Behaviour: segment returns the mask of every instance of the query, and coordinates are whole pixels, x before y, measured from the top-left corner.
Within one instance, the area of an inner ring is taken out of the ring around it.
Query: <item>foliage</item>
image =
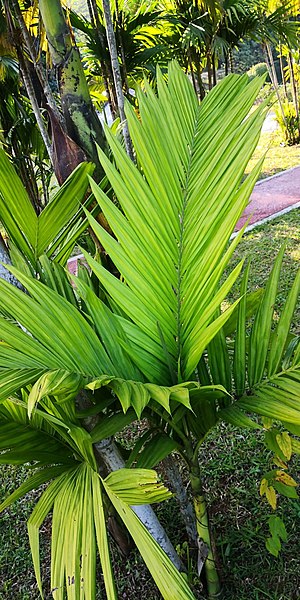
[[[0,298],[5,317],[0,319],[2,347],[0,362],[0,393],[6,407],[7,397],[18,394],[18,403],[32,420],[40,416],[55,430],[68,448],[63,460],[69,461],[69,447],[73,450],[72,459],[82,463],[49,486],[43,497],[48,511],[47,499],[54,489],[63,503],[65,524],[58,530],[59,516],[54,508],[54,554],[53,572],[62,581],[60,551],[70,573],[79,566],[75,550],[72,564],[56,538],[56,532],[61,531],[60,541],[66,543],[68,526],[77,510],[82,512],[92,501],[85,488],[97,477],[97,507],[102,489],[126,523],[157,579],[164,598],[192,597],[183,579],[172,570],[173,588],[167,573],[171,567],[164,556],[148,537],[142,549],[137,522],[132,513],[121,504],[121,492],[130,504],[137,501],[138,478],[134,480],[132,497],[120,471],[121,484],[114,495],[109,483],[115,478],[98,481],[91,445],[120,430],[137,416],[149,417],[150,426],[146,444],[139,440],[130,461],[150,468],[175,448],[185,458],[193,492],[198,534],[208,547],[206,571],[209,596],[213,597],[219,589],[198,462],[198,451],[205,437],[222,420],[248,428],[262,428],[260,421],[249,418],[249,413],[282,420],[288,428],[300,424],[295,398],[299,392],[299,341],[289,334],[300,283],[297,275],[277,323],[272,322],[283,254],[280,250],[263,293],[248,294],[249,267],[244,271],[239,300],[223,310],[222,304],[242,270],[242,262],[220,281],[243,232],[228,246],[230,236],[247,203],[261,166],[260,161],[250,176],[242,183],[245,168],[258,140],[265,113],[264,103],[248,115],[263,80],[231,75],[218,85],[200,105],[190,83],[176,64],[170,64],[167,85],[161,73],[157,75],[158,95],[146,84],[146,93],[138,92],[140,115],[127,104],[127,117],[137,159],[137,166],[130,160],[118,139],[107,129],[106,133],[115,163],[99,150],[100,159],[119,205],[91,181],[93,192],[111,228],[113,236],[87,214],[88,221],[120,274],[120,278],[107,271],[99,261],[86,254],[86,260],[102,285],[100,298],[94,291],[92,281],[85,276],[75,280],[76,296],[61,271],[51,278],[51,266],[47,272],[47,286],[11,267],[28,294],[0,281]],[[113,586],[104,535],[105,527],[102,516],[101,530],[96,528],[102,547],[101,559],[107,585]],[[38,561],[36,530],[42,520],[38,516],[43,500],[35,509],[31,534],[37,573]],[[79,411],[73,398],[85,387],[91,403],[89,411]],[[89,435],[79,421],[92,414],[101,415],[95,428]],[[86,500],[79,510],[71,498],[73,491]],[[87,545],[85,534],[78,528],[78,547]],[[164,566],[164,576],[159,578],[158,561]],[[29,386],[30,394],[26,398],[20,390]],[[251,317],[250,336],[245,334]],[[91,568],[88,583],[92,589]]]
[[[258,63],[253,65],[247,72],[248,76],[251,78],[258,76],[261,76],[267,73],[267,67],[266,63],[262,62],[263,63]]]
[[[277,108],[276,113],[276,119],[278,123],[282,133],[283,138],[288,145],[293,145],[299,143],[300,139],[299,124],[295,107],[292,103],[286,100],[282,105],[283,109],[283,112]]]

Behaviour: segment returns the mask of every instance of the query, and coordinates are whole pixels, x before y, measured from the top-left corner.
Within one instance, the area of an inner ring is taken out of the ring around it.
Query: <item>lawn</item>
[[[223,600],[295,600],[300,597],[299,581],[300,565],[300,500],[279,500],[279,515],[284,511],[289,540],[278,559],[269,555],[265,548],[265,538],[267,534],[267,519],[271,510],[258,494],[259,482],[270,461],[270,456],[263,446],[261,435],[237,429],[231,426],[220,425],[207,440],[201,451],[203,460],[202,474],[209,504],[212,523],[216,541],[224,588]],[[300,254],[300,212],[296,210],[254,230],[245,235],[232,260],[232,267],[243,257],[252,256],[250,284],[252,289],[262,286],[271,268],[274,258],[282,243],[287,243],[277,309],[282,305],[299,264]],[[39,596],[36,588],[26,533],[26,521],[36,496],[30,495],[27,500],[18,502],[3,514],[0,523],[0,600],[37,600]],[[138,555],[134,552],[125,561],[116,548],[113,559],[119,582],[119,597],[132,600],[158,600],[160,596],[154,587],[146,570],[141,564]],[[174,541],[178,540],[178,531],[183,529],[175,498],[159,507],[159,515]],[[0,497],[5,497],[24,476],[25,468],[0,466]],[[45,597],[50,599],[49,590],[49,549],[50,529],[48,521],[42,531],[43,575],[47,592]],[[300,461],[294,460],[292,473],[296,478],[300,476]],[[196,583],[195,562],[191,559],[188,564],[191,577]],[[105,598],[99,573],[98,599]],[[299,308],[294,325],[295,331],[299,323]],[[184,536],[181,541],[181,547],[184,554]],[[238,293],[235,288],[232,297]],[[196,596],[202,598],[201,593]]]
[[[282,143],[282,139],[278,131],[276,131],[271,133],[267,132],[262,133],[256,149],[247,167],[246,173],[252,172],[251,171],[259,159],[267,152],[263,166],[260,179],[266,178],[284,170],[297,166],[300,166],[300,145],[290,146],[285,145]]]

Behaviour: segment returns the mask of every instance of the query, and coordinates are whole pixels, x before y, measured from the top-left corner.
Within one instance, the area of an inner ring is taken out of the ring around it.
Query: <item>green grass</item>
[[[259,481],[269,465],[270,457],[264,448],[260,434],[240,430],[230,426],[221,425],[208,438],[201,451],[202,475],[207,496],[218,553],[223,582],[223,600],[295,600],[299,599],[300,546],[299,537],[300,501],[280,499],[279,514],[283,513],[289,537],[288,543],[284,544],[282,553],[277,560],[269,555],[265,547],[265,539],[267,535],[267,519],[271,510],[259,494]],[[282,306],[299,265],[300,253],[300,211],[294,210],[284,216],[256,229],[245,235],[232,260],[232,268],[241,258],[252,256],[250,283],[252,289],[263,286],[280,246],[286,242],[286,253],[280,283],[280,291],[277,309]],[[26,522],[37,496],[32,494],[3,513],[0,522],[0,600],[38,600],[39,596],[35,583],[26,531]],[[125,560],[115,547],[113,554],[114,569],[118,578],[119,597],[130,600],[159,600],[160,596],[135,551]],[[176,501],[172,499],[158,508],[160,519],[166,527],[173,542],[178,543],[178,534],[184,530]],[[0,466],[0,497],[4,497],[22,481],[26,473],[24,468]],[[49,598],[49,554],[50,524],[48,520],[42,529],[43,576],[47,592],[45,598]],[[105,598],[102,579],[99,571],[98,600]],[[300,461],[294,461],[292,473],[296,479],[300,477]],[[295,331],[299,323],[299,307],[294,324]],[[180,543],[184,542],[184,533],[181,533]],[[233,297],[237,295],[238,289],[234,288]],[[202,598],[200,590],[196,597]],[[195,568],[195,559],[191,566]]]
[[[259,159],[267,152],[260,177],[261,180],[277,173],[296,166],[300,166],[300,145],[291,146],[283,145],[279,132],[270,133],[266,132],[261,135],[259,143],[247,167],[246,173],[252,172],[251,171]]]

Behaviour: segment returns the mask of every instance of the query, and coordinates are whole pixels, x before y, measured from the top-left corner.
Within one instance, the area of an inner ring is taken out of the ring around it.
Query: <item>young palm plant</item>
[[[283,382],[299,392],[299,352],[290,351],[288,329],[294,300],[299,284],[297,279],[276,330],[277,341],[272,349],[270,333],[279,258],[262,300],[246,294],[246,275],[243,280],[242,299],[221,312],[220,307],[242,269],[242,262],[219,284],[243,231],[228,245],[230,236],[247,203],[261,165],[242,183],[243,173],[258,140],[265,113],[263,104],[248,116],[262,81],[232,75],[225,79],[199,104],[191,84],[176,64],[170,64],[167,85],[158,71],[158,97],[145,83],[146,93],[139,92],[140,118],[127,104],[127,118],[137,160],[137,167],[128,157],[121,143],[107,129],[106,134],[114,159],[114,164],[99,150],[100,159],[119,204],[114,203],[92,180],[93,192],[115,236],[101,228],[90,214],[87,218],[121,275],[120,280],[105,269],[100,262],[86,254],[86,259],[101,285],[101,296],[97,295],[87,278],[74,279],[81,302],[81,313],[48,278],[51,289],[27,274],[10,268],[27,290],[27,295],[5,282],[0,282],[0,298],[4,317],[0,319],[1,356],[0,361],[0,397],[5,405],[18,404],[28,415],[28,425],[39,415],[49,422],[72,450],[72,458],[86,463],[71,475],[71,485],[82,499],[82,477],[90,484],[93,468],[92,447],[138,417],[149,416],[148,447],[138,457],[137,466],[152,466],[174,449],[181,451],[189,466],[199,538],[207,545],[206,567],[208,592],[211,599],[219,593],[219,583],[212,552],[205,504],[201,487],[198,457],[199,446],[208,431],[221,418],[248,426],[254,422],[242,412],[251,411],[297,424],[300,420],[299,410],[288,405],[294,400],[262,399],[260,393],[276,394]],[[79,546],[72,546],[72,571],[66,549],[62,550],[65,562],[61,564],[56,535],[59,519],[63,521],[62,532],[67,532],[75,504],[66,509],[71,493],[68,483],[61,514],[55,510],[53,559],[60,587],[65,573],[75,587],[67,586],[68,595],[79,594],[78,559]],[[143,551],[145,559],[165,598],[192,597],[183,579],[177,574],[173,585],[168,574],[169,565],[165,556],[154,546],[165,566],[163,573],[148,555],[148,542]],[[237,331],[232,370],[236,386],[235,404],[231,395],[231,358],[226,348],[225,333],[232,334]],[[250,353],[244,338],[246,316],[254,310],[256,314],[251,336]],[[279,368],[287,346],[289,359],[295,366],[291,377]],[[90,404],[86,409],[78,408],[75,398],[85,386]],[[88,434],[79,422],[99,414],[95,428]],[[100,482],[121,517],[124,509],[110,495],[107,483]],[[121,489],[128,490],[124,477],[132,477],[131,471],[120,471]],[[248,397],[244,382],[247,362],[249,387],[254,393]],[[61,490],[55,487],[51,500],[49,511]],[[106,560],[107,550],[100,545],[101,561]],[[40,518],[33,520],[37,527],[46,512],[42,511]],[[124,492],[129,505],[136,500]],[[37,546],[35,542],[35,564],[38,573]],[[142,443],[131,457],[133,463]],[[87,512],[82,507],[82,524]],[[70,534],[61,541],[68,545]]]

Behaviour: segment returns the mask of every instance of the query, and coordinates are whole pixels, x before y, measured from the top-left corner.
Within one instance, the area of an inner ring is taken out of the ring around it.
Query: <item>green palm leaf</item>
[[[82,213],[81,204],[88,186],[87,175],[92,173],[95,167],[88,163],[82,163],[76,168],[38,217],[25,189],[4,151],[0,148],[0,219],[10,238],[19,252],[28,260],[32,267],[36,269],[36,260],[51,246],[52,253],[62,241],[61,236],[67,239],[67,234],[73,230],[72,244],[74,244],[83,227],[78,224],[82,219]],[[17,200],[18,211],[15,209]]]
[[[215,319],[216,310],[239,274],[240,264],[218,291],[220,277],[238,241],[239,236],[224,255],[228,240],[239,217],[245,208],[260,167],[240,186],[243,172],[257,142],[264,115],[263,107],[247,118],[248,113],[262,81],[249,82],[247,78],[231,77],[222,82],[200,105],[188,80],[177,66],[172,64],[169,68],[169,85],[164,84],[162,76],[158,72],[158,98],[148,86],[146,95],[139,92],[140,121],[128,105],[127,118],[140,170],[129,160],[117,139],[107,130],[107,138],[114,156],[116,168],[99,149],[101,162],[120,204],[123,212],[91,181],[93,192],[117,239],[115,239],[100,227],[92,217],[88,218],[101,243],[109,254],[125,281],[117,280],[98,263],[87,255],[87,261],[114,302],[133,324],[137,343],[141,346],[145,335],[156,350],[156,359],[151,356],[161,383],[166,383],[165,374],[167,368],[169,381],[174,382],[190,378],[204,349],[229,317],[234,307]],[[138,366],[145,374],[149,367],[140,360]],[[134,360],[134,349],[130,348]]]

